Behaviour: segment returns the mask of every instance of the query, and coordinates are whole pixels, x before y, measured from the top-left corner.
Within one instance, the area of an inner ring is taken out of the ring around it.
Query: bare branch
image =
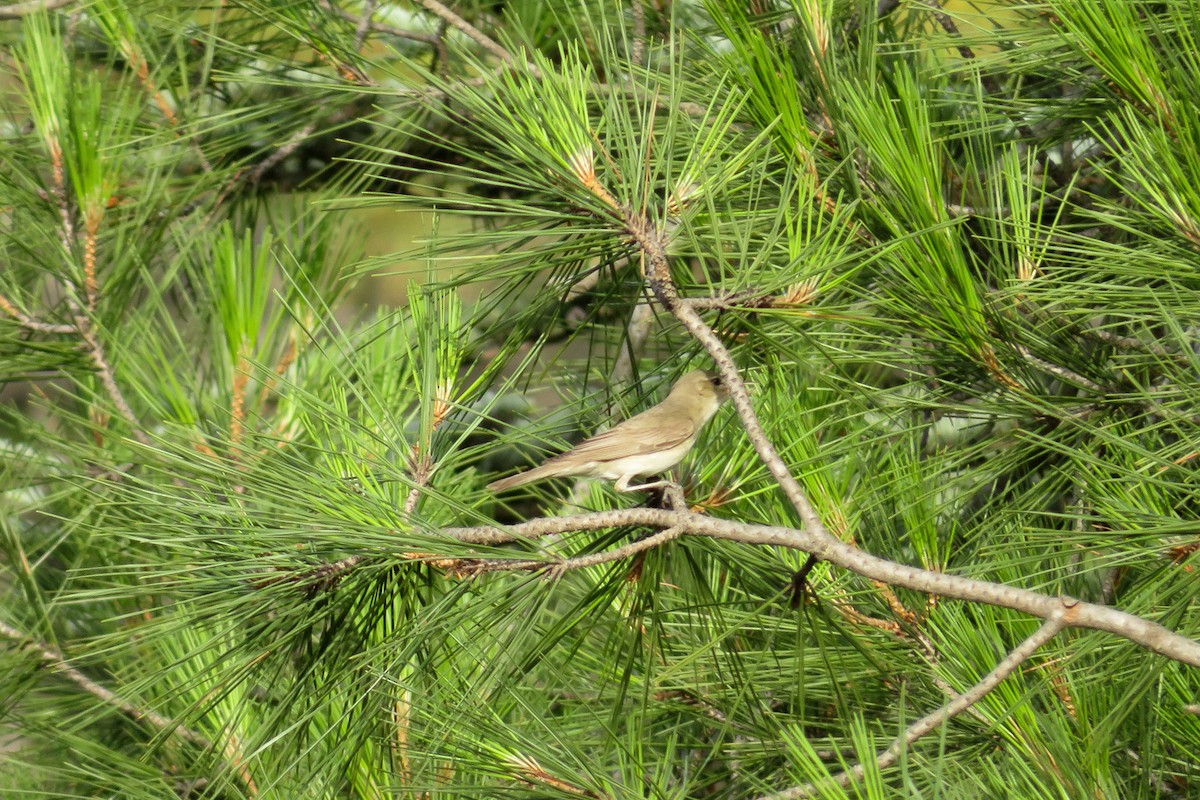
[[[633,363],[640,357],[654,322],[654,310],[650,303],[640,303],[633,308],[626,329],[626,340],[619,354],[611,376],[612,382],[621,383],[629,380],[633,373]]]
[[[645,10],[642,0],[632,0],[630,8],[633,23],[631,60],[633,64],[640,66],[644,65],[646,50],[646,27]]]
[[[445,21],[450,25],[466,35],[502,61],[508,63],[515,63],[513,56],[503,47],[437,0],[415,0],[418,4]]]
[[[358,15],[340,8],[327,0],[321,0],[320,4],[321,8],[354,23],[359,26],[356,32],[356,40],[365,20],[365,29],[379,33],[429,44],[437,44],[437,36],[423,32],[407,30],[369,19],[377,3],[372,3],[364,7],[363,15]],[[366,8],[370,8],[370,13],[366,12]]]
[[[632,508],[586,514],[538,519],[506,527],[492,526],[441,529],[438,533],[463,542],[489,545],[559,533],[640,525],[663,529],[678,527],[685,533],[751,544],[781,546],[804,551],[871,580],[952,599],[975,602],[1011,609],[1047,620],[1059,619],[1067,626],[1110,632],[1166,657],[1200,667],[1200,643],[1148,620],[1119,610],[1063,596],[1056,597],[1012,586],[900,564],[866,553],[821,531],[752,524],[716,518],[683,510]]]
[[[929,714],[914,723],[886,749],[877,754],[876,765],[880,770],[894,764],[905,749],[922,737],[938,729],[943,723],[973,706],[997,686],[1021,664],[1066,626],[1060,616],[1048,620],[1036,631],[998,663],[992,671],[967,691],[936,711]],[[757,800],[799,800],[816,796],[826,784],[808,784],[763,796]],[[861,779],[866,773],[865,765],[860,764],[832,778],[833,783],[844,788]]]
[[[1066,610],[1065,624],[1113,632],[1167,657],[1200,667],[1200,644],[1147,620],[1117,610],[1068,598],[1055,598],[1019,588],[907,566],[868,554],[830,534],[806,495],[765,434],[750,401],[749,394],[729,351],[693,307],[680,298],[671,276],[664,234],[648,219],[626,209],[621,209],[624,227],[643,253],[645,278],[657,298],[707,350],[720,371],[750,441],[803,522],[802,530],[743,524],[679,512],[666,512],[650,509],[626,509],[572,518],[585,529],[634,524],[664,527],[683,526],[686,532],[751,543],[777,545],[795,548],[875,581],[946,597],[1000,606],[1048,619]],[[493,544],[519,537],[566,531],[562,521],[536,520],[509,528],[508,539],[498,528],[452,529],[442,532],[466,541]]]
[[[22,650],[36,657],[39,662],[72,682],[104,704],[117,710],[134,720],[148,723],[155,729],[168,735],[177,737],[207,751],[221,752],[244,785],[247,797],[253,798],[258,796],[258,790],[254,779],[247,766],[236,738],[231,734],[224,747],[219,747],[203,735],[169,719],[153,710],[137,705],[91,679],[70,664],[64,655],[46,643],[35,639],[0,621],[0,636],[11,640]]]
[[[769,304],[770,298],[751,292],[745,291],[712,296],[680,299],[696,310],[723,310],[737,308],[758,308]]]
[[[588,293],[598,285],[601,278],[602,271],[599,266],[593,266],[577,281],[571,285],[564,297],[564,302],[571,303],[583,295]],[[599,261],[599,258],[593,259],[593,264]]]
[[[695,310],[733,310],[738,309],[747,310],[802,307],[808,304],[815,292],[811,286],[802,283],[794,286],[787,294],[775,296],[748,291],[741,291],[706,297],[681,298],[680,302],[689,306]]]
[[[1137,338],[1123,336],[1104,329],[1084,327],[1079,331],[1082,335],[1102,341],[1117,348],[1127,350],[1139,350],[1164,359],[1170,359],[1179,363],[1190,364],[1191,360],[1186,354],[1169,352],[1166,348],[1152,343],[1144,342]]]
[[[309,575],[309,584],[326,588],[336,584],[345,574],[367,560],[364,555],[354,555],[332,563],[323,565]]]
[[[428,455],[419,455],[419,446],[414,444],[410,459],[409,470],[413,483],[406,497],[403,507],[403,511],[406,516],[413,513],[423,490],[427,485],[432,474],[433,464]]]
[[[253,185],[259,183],[268,172],[295,152],[314,132],[318,124],[316,121],[312,121],[292,134],[285,143],[269,156],[261,161],[249,174],[247,182]]]
[[[356,26],[354,42],[354,51],[361,51],[371,26],[371,17],[376,9],[377,5],[377,0],[365,0],[362,11],[361,17]]]
[[[950,37],[961,38],[961,34],[952,18],[944,10],[938,0],[923,0],[923,4],[929,8],[937,22]],[[955,47],[964,59],[971,60],[975,59],[975,54],[971,48],[965,44],[960,43]]]
[[[1055,376],[1065,381],[1087,389],[1093,393],[1106,394],[1104,387],[1073,371],[1045,360],[1035,355],[1025,346],[1018,344],[1014,344],[1014,349],[1030,363],[1047,373]]]
[[[78,0],[27,0],[27,1],[0,7],[0,20],[7,20],[18,19],[25,16],[43,11],[50,11],[62,8],[75,2]]]

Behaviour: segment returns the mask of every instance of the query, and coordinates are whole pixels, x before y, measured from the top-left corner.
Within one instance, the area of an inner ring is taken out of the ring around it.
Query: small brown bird
[[[615,488],[618,492],[636,491],[668,485],[666,480],[635,486],[628,485],[634,477],[660,474],[681,461],[695,444],[699,430],[716,412],[728,393],[716,373],[694,370],[681,377],[661,403],[628,419],[531,469],[488,484],[489,490],[500,491],[548,477],[587,476],[616,481]]]

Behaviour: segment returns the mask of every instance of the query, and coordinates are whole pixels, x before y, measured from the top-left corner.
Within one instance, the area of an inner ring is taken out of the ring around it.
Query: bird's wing
[[[623,422],[582,442],[574,448],[550,460],[547,464],[569,456],[572,460],[604,462],[667,450],[679,445],[693,437],[697,431],[694,421],[682,416],[672,417],[664,421],[659,414],[645,420],[646,411]]]

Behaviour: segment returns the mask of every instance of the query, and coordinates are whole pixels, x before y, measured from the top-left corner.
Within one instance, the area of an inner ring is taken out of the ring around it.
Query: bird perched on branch
[[[702,426],[711,419],[728,393],[717,373],[695,370],[681,377],[661,403],[628,419],[531,469],[488,484],[487,489],[500,491],[549,477],[584,476],[613,480],[618,493],[662,487],[670,483],[664,480],[636,486],[628,485],[634,477],[660,474],[679,463],[693,447]]]

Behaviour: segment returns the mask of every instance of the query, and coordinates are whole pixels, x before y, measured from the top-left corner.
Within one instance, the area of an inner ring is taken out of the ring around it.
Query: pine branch
[[[0,294],[0,310],[9,315],[17,324],[26,329],[33,332],[58,335],[65,334],[73,334],[77,332],[74,326],[62,324],[45,323],[28,316],[22,312],[4,295]]]
[[[89,678],[70,664],[66,657],[46,643],[39,641],[0,621],[0,635],[14,642],[25,652],[32,654],[44,666],[61,675],[106,705],[114,708],[134,720],[147,722],[154,728],[207,750],[215,750],[214,744],[204,736],[180,724],[173,722],[155,711],[135,704]]]
[[[679,320],[692,336],[707,350],[717,366],[747,435],[761,459],[803,521],[806,529],[833,540],[801,487],[785,465],[766,435],[749,399],[749,394],[731,355],[720,340],[694,309],[682,301],[671,277],[665,237],[648,218],[639,216],[631,210],[622,210],[624,227],[641,249],[645,259],[645,278],[658,301]]]
[[[970,709],[1066,626],[1059,615],[1046,620],[1041,627],[1001,660],[992,671],[967,691],[956,697],[949,703],[912,724],[887,748],[878,754],[875,762],[876,768],[882,770],[894,764],[905,750],[924,736],[935,731],[946,722],[966,710]],[[799,800],[818,796],[828,783],[813,783],[761,796],[757,800]],[[832,783],[843,789],[862,779],[866,773],[865,765],[859,764],[832,778]]]
[[[1055,597],[1017,587],[903,565],[865,552],[840,541],[821,530],[785,528],[718,519],[688,511],[634,508],[569,516],[544,518],[514,525],[442,528],[437,533],[466,543],[492,545],[553,534],[639,525],[661,529],[678,528],[683,533],[752,544],[786,547],[808,553],[861,576],[895,586],[948,598],[998,606],[1048,620],[1060,620],[1064,626],[1093,629],[1112,633],[1170,659],[1200,667],[1200,642],[1187,638],[1153,622],[1125,612],[1065,596]]]
[[[464,575],[475,575],[488,572],[515,571],[546,572],[548,577],[557,578],[570,571],[621,560],[660,546],[679,537],[684,532],[677,528],[668,528],[655,534],[634,541],[610,551],[579,556],[555,561],[537,560],[516,561],[508,559],[465,560],[449,566],[450,571]]]

